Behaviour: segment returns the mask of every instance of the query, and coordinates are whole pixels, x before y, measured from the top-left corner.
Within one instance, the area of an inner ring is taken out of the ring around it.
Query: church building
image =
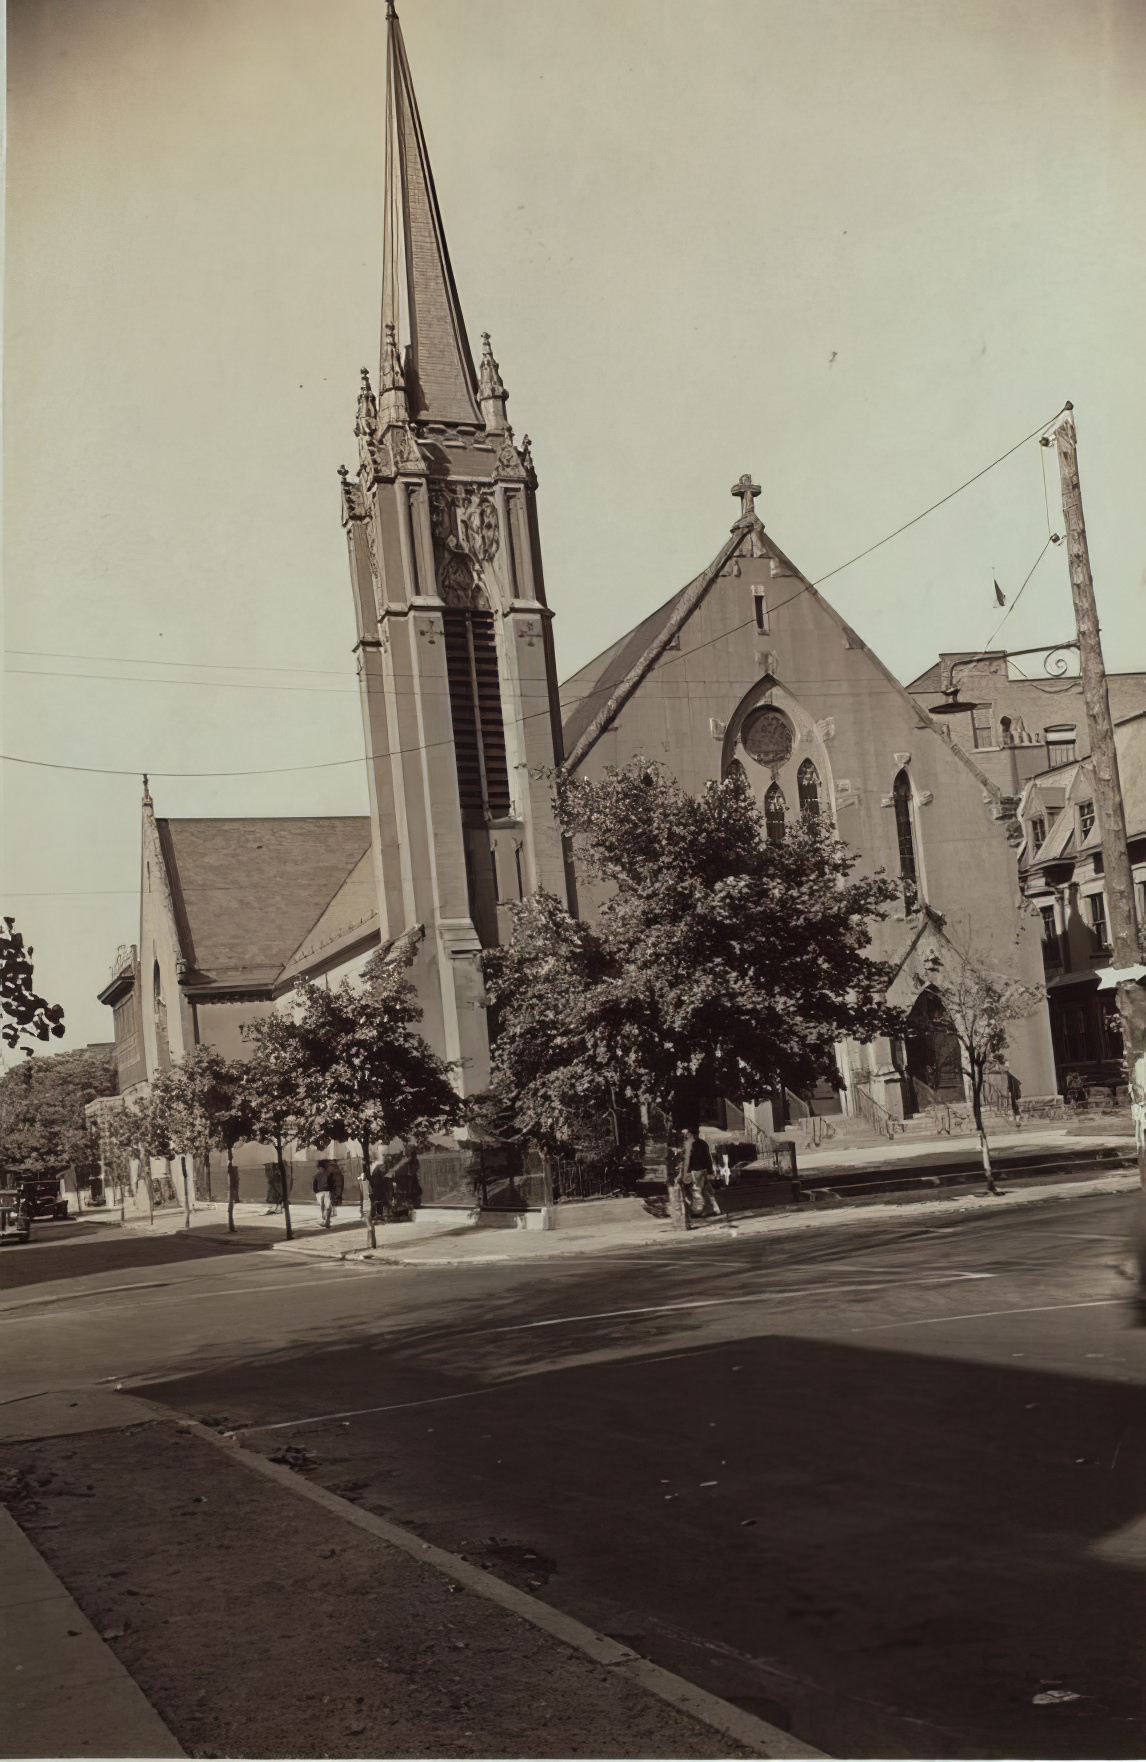
[[[122,951],[103,997],[115,1010],[125,1092],[201,1041],[237,1056],[241,1022],[284,1004],[296,979],[352,975],[376,948],[406,942],[430,1045],[457,1066],[464,1093],[487,1086],[490,1043],[480,955],[507,935],[510,907],[542,888],[591,916],[591,888],[577,899],[569,851],[554,816],[551,775],[559,764],[589,777],[639,756],[658,760],[692,792],[742,767],[776,838],[795,814],[829,819],[867,868],[900,876],[900,906],[876,932],[875,953],[897,968],[891,1000],[911,1007],[926,954],[947,935],[1000,971],[1041,984],[1040,920],[1019,892],[1014,804],[974,758],[947,737],[783,553],[765,529],[749,475],[733,486],[739,509],[729,535],[699,575],[559,689],[551,609],[546,605],[530,444],[508,425],[506,390],[487,335],[476,365],[458,297],[399,21],[389,4],[383,286],[378,370],[363,370],[356,411],[357,468],[340,472],[369,782],[369,818],[165,820],[144,793],[139,951]],[[923,995],[906,1046],[841,1044],[838,1090],[826,1085],[819,1102],[882,1119],[962,1088],[959,1061],[932,995]],[[1054,1067],[1045,1011],[1013,1032],[1011,1064],[1028,1096],[1054,1091]]]

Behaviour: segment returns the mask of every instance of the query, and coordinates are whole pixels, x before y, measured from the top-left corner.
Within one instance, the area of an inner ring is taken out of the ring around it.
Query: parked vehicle
[[[0,1240],[11,1237],[20,1242],[28,1242],[31,1232],[31,1213],[22,1187],[18,1185],[0,1187]]]
[[[69,1203],[67,1197],[61,1194],[61,1185],[59,1176],[25,1176],[18,1177],[19,1184],[26,1198],[30,1217],[34,1220],[56,1220],[66,1218],[69,1214]]]

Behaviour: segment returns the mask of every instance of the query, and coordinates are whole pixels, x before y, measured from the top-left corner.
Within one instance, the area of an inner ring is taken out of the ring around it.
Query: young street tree
[[[999,1196],[983,1114],[984,1089],[989,1072],[1005,1070],[1010,1026],[1031,1016],[1045,1001],[1045,993],[993,970],[982,960],[944,935],[942,952],[933,951],[913,977],[920,990],[931,988],[942,1001],[962,1051],[971,1086],[971,1103],[988,1192]]]
[[[596,781],[564,781],[558,790],[562,823],[575,840],[580,864],[610,890],[593,926],[573,920],[555,899],[541,895],[519,908],[511,945],[486,955],[486,973],[500,1020],[494,1063],[500,1089],[513,1098],[522,1130],[542,1143],[576,1143],[577,1122],[598,1110],[652,1103],[678,1127],[698,1127],[702,1098],[716,1094],[738,1103],[756,1099],[779,1079],[798,1091],[835,1072],[834,1043],[845,1034],[864,1040],[900,1030],[900,1017],[884,1000],[891,969],[867,955],[872,927],[896,894],[884,876],[853,878],[856,857],[820,821],[802,821],[774,842],[741,772],[693,798],[656,766],[637,761]]]
[[[30,1053],[32,1049],[26,1042],[32,1038],[46,1043],[51,1037],[61,1038],[65,1032],[63,1006],[50,1004],[34,990],[33,948],[25,946],[12,917],[5,917],[0,924],[0,1019],[0,1038],[8,1047]]]
[[[228,1060],[212,1048],[199,1045],[177,1063],[157,1074],[151,1085],[150,1108],[159,1123],[160,1135],[165,1137],[180,1160],[188,1223],[190,1214],[190,1188],[186,1158],[201,1158],[206,1175],[207,1197],[211,1197],[210,1160],[212,1149],[226,1149],[228,1165],[229,1227],[233,1229],[233,1149],[247,1134],[248,1123],[243,1102],[243,1066]]]
[[[241,1032],[252,1048],[251,1058],[242,1065],[241,1105],[246,1109],[247,1138],[274,1149],[278,1189],[282,1198],[286,1239],[293,1239],[288,1176],[284,1155],[286,1144],[305,1140],[307,1125],[306,1081],[308,1077],[297,1020],[292,1013],[276,1012],[243,1025]]]
[[[333,1140],[361,1145],[364,1179],[368,1185],[372,1150],[397,1138],[413,1146],[462,1118],[462,1103],[450,1079],[450,1068],[432,1052],[415,1027],[423,1015],[405,971],[409,959],[377,956],[365,968],[360,985],[345,980],[333,990],[311,983],[300,987],[295,1025],[302,1064],[303,1132],[307,1141],[322,1146]],[[368,1241],[376,1247],[375,1221],[368,1206]]]

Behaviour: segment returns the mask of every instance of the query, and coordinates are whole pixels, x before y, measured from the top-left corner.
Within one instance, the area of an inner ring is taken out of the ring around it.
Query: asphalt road
[[[0,1328],[6,1336],[4,1398],[109,1379],[213,1423],[246,1430],[249,1448],[307,1450],[304,1473],[492,1568],[712,1690],[781,1724],[797,1709],[802,1735],[835,1755],[1140,1757],[1146,1637],[1146,1332],[1128,1326],[1125,1198],[1050,1203],[968,1220],[907,1218],[780,1239],[746,1236],[534,1265],[375,1270],[185,1241],[37,1244],[0,1253]]]

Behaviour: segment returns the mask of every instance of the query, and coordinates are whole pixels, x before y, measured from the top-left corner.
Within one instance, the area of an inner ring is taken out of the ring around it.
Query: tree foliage
[[[884,876],[854,878],[856,858],[822,822],[800,822],[773,843],[745,778],[737,771],[694,798],[658,767],[637,761],[596,781],[573,779],[560,784],[558,805],[564,829],[575,838],[580,868],[608,890],[595,923],[576,922],[552,896],[538,895],[518,908],[510,946],[486,955],[487,976],[500,1019],[494,1062],[499,1086],[513,1095],[522,1128],[542,1142],[568,1143],[585,1116],[641,1102],[657,1106],[679,1124],[695,1123],[701,1098],[716,1094],[737,1102],[758,1098],[777,1078],[798,1091],[835,1074],[834,1044],[844,1034],[863,1040],[899,1029],[899,1015],[885,1003],[891,969],[868,955],[872,923],[883,917],[896,889]]]
[[[945,934],[940,947],[932,951],[912,976],[919,991],[930,988],[940,998],[961,1048],[971,1083],[972,1112],[978,1134],[989,1189],[996,1190],[983,1111],[985,1082],[991,1071],[1005,1071],[1010,1029],[1045,1004],[1045,991],[996,970],[970,948],[962,947]]]
[[[157,1073],[150,1087],[149,1111],[169,1149],[155,1154],[207,1156],[213,1148],[229,1150],[250,1134],[250,1120],[244,1092],[246,1065],[228,1059],[211,1047],[198,1045],[180,1061]]]
[[[0,1038],[8,1047],[29,1052],[33,1049],[23,1042],[30,1039],[46,1042],[52,1037],[61,1038],[65,1032],[63,1006],[50,1004],[34,988],[33,949],[25,946],[12,917],[5,917],[0,925],[0,1018]]]
[[[0,1081],[0,1167],[7,1173],[56,1175],[69,1166],[85,1169],[93,1162],[94,1146],[83,1109],[97,1097],[116,1094],[117,1084],[115,1062],[110,1052],[83,1049],[28,1059],[6,1072]]]
[[[367,966],[358,985],[346,978],[333,990],[311,982],[299,987],[295,1025],[301,1062],[301,1131],[306,1141],[323,1147],[332,1140],[359,1142],[366,1162],[371,1148],[398,1139],[411,1146],[461,1119],[461,1101],[450,1079],[450,1067],[434,1054],[415,1027],[423,1014],[401,962],[378,955]]]

